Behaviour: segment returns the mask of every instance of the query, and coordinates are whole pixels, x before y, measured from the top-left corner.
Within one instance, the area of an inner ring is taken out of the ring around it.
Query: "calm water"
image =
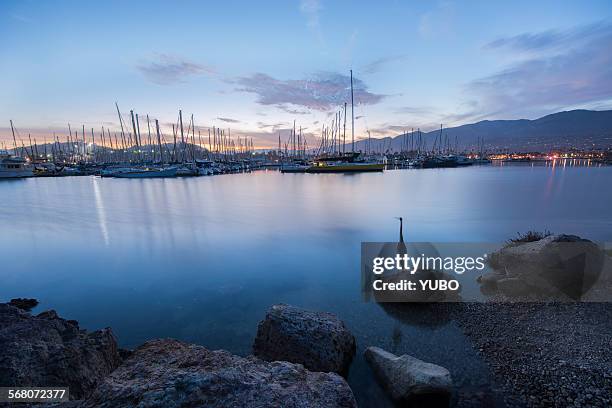
[[[404,216],[406,240],[500,242],[529,229],[573,233],[598,241],[612,241],[612,167],[524,166],[390,171],[380,174],[334,175],[281,174],[273,171],[188,179],[146,180],[103,179],[94,177],[44,178],[0,182],[0,280],[0,298],[35,297],[42,301],[38,310],[53,308],[66,318],[75,319],[88,329],[112,326],[122,346],[133,347],[151,338],[172,337],[245,355],[249,353],[257,325],[270,305],[280,302],[338,313],[357,337],[359,349],[348,378],[361,405],[368,406],[386,401],[360,355],[366,346],[377,345],[399,353],[407,353],[448,367],[461,390],[486,389],[490,374],[453,321],[441,321],[434,325],[415,325],[408,319],[397,319],[374,303],[363,303],[360,293],[359,254],[361,241],[396,241],[399,229],[394,216]]]

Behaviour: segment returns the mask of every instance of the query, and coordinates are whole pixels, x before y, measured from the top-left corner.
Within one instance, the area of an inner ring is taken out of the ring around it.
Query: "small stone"
[[[408,355],[397,356],[377,347],[368,347],[365,352],[365,358],[372,368],[376,377],[381,384],[389,393],[392,398],[397,401],[407,401],[419,396],[427,395],[432,396],[446,396],[450,395],[452,384],[450,373],[446,368],[430,363],[425,362]]]

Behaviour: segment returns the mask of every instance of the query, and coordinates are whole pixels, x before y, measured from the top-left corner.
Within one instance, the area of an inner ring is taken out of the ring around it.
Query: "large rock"
[[[491,254],[489,258],[489,263],[494,272],[482,276],[479,280],[485,293],[499,292],[508,296],[559,296],[576,300],[581,298],[592,289],[594,285],[601,282],[601,277],[604,265],[605,254],[596,244],[588,240],[572,235],[551,235],[536,241],[509,245]]]
[[[283,304],[271,306],[264,320],[259,323],[257,333],[253,347],[253,354],[267,361],[286,361],[303,364],[306,368],[313,371],[334,372],[345,375],[356,350],[355,338],[337,316],[330,313],[309,311]]]
[[[377,379],[395,401],[405,402],[417,399],[423,401],[423,397],[448,399],[451,391],[452,383],[449,371],[443,367],[422,361],[414,357],[407,355],[397,356],[377,347],[368,347],[365,352],[365,358],[372,368]]]
[[[243,358],[224,351],[211,351],[201,346],[184,343],[176,340],[167,339],[150,341],[136,349],[130,358],[102,382],[82,406],[99,408],[158,407],[162,408],[185,407],[231,408],[258,407],[357,407],[352,392],[342,377],[333,373],[309,372],[301,365],[284,362],[266,362],[254,357]]]
[[[47,311],[35,316],[16,307],[6,304],[0,304],[0,386],[34,386],[41,387],[66,386],[70,388],[70,397],[76,399],[81,398],[91,392],[100,380],[118,366],[121,361],[113,332],[109,328],[89,333],[79,329],[77,322],[64,320],[57,315],[55,311]]]

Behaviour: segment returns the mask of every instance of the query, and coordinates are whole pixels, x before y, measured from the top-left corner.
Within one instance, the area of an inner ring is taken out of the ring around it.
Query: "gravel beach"
[[[470,303],[455,306],[455,317],[460,326],[495,372],[498,381],[505,389],[505,404],[509,407],[525,406],[532,407],[608,407],[612,405],[612,303]]]

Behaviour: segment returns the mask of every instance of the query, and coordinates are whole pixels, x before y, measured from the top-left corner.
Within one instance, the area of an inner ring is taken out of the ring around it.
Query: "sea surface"
[[[449,368],[461,394],[490,390],[491,378],[488,368],[454,322],[438,315],[414,320],[363,301],[360,290],[360,242],[398,240],[398,216],[404,217],[404,236],[407,241],[457,242],[503,242],[521,232],[534,230],[576,234],[596,241],[612,241],[612,167],[590,167],[561,162],[554,166],[532,165],[479,166],[453,169],[396,170],[363,174],[283,174],[273,171],[179,179],[113,179],[94,177],[38,178],[0,182],[0,299],[35,297],[42,302],[35,312],[53,308],[64,318],[78,320],[84,329],[113,328],[122,347],[132,348],[151,338],[170,337],[244,355],[249,354],[258,324],[272,304],[283,302],[311,309],[337,313],[357,337],[358,351],[348,377],[360,406],[380,406],[390,403],[376,383],[362,356],[364,348],[374,344],[399,354],[407,353]]]

